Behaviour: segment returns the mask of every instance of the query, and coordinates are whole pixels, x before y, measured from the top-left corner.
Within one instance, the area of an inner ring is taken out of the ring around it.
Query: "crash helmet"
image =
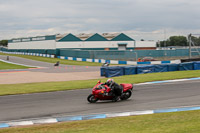
[[[109,79],[105,82],[109,85],[113,84],[114,80],[113,79]]]

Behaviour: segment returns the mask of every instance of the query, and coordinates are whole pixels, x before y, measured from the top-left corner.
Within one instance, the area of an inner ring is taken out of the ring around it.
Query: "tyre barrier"
[[[128,66],[124,66],[106,67],[102,67],[100,68],[101,76],[109,77],[113,77],[127,75],[142,74],[149,73],[164,72],[177,71],[194,70],[200,70],[200,61],[195,61],[197,62],[189,62],[177,64],[166,64],[148,65],[140,65],[136,66],[132,65]]]

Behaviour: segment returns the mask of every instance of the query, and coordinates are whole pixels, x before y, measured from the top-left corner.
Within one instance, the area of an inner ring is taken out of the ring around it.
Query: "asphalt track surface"
[[[188,81],[168,83],[145,85],[135,86],[134,88],[132,97],[126,101],[113,102],[109,101],[101,101],[94,104],[87,103],[87,96],[91,93],[91,89],[76,90],[70,91],[51,92],[45,93],[40,93],[20,95],[0,96],[0,122],[10,121],[15,120],[36,118],[47,117],[58,117],[65,116],[84,115],[106,113],[112,113],[132,111],[138,111],[159,109],[184,106],[200,105],[200,80],[194,80],[192,81]],[[41,67],[45,69],[29,69],[28,71],[34,72],[55,73],[82,72],[89,71],[87,72],[99,71],[99,67],[74,66],[68,65],[60,65],[61,69],[55,69],[54,64],[37,61],[11,56],[10,57],[9,61],[16,63]],[[1,56],[0,54],[0,59],[6,60],[6,56]],[[14,71],[12,70],[1,70],[0,72],[8,71]],[[16,71],[22,71],[20,70],[13,70]],[[68,69],[71,67],[73,69]]]
[[[82,66],[70,65],[66,65],[60,64],[59,67],[55,67],[54,64],[57,62],[53,63],[50,63],[38,61],[27,59],[19,57],[13,56],[9,56],[9,60],[8,61],[10,62],[22,64],[27,65],[39,67],[41,69],[23,69],[17,70],[17,69],[13,71],[20,71],[24,70],[33,72],[37,72],[54,73],[60,73],[83,72],[87,72],[98,71],[100,70],[100,66]],[[7,56],[1,55],[0,54],[0,59],[5,60],[7,60]],[[0,70],[0,72],[7,72],[12,71],[14,70]]]
[[[192,81],[186,81],[166,83],[146,85],[135,85],[134,88],[132,97],[126,101],[113,102],[109,101],[100,101],[96,103],[92,104],[87,102],[87,96],[91,93],[91,89],[76,90],[70,91],[51,92],[45,93],[40,93],[20,95],[0,96],[0,122],[10,121],[15,120],[22,120],[35,118],[50,117],[57,117],[79,115],[99,114],[104,113],[112,113],[132,111],[138,111],[160,109],[178,107],[187,106],[191,106],[200,105],[200,80],[194,80]]]
[[[83,66],[71,65],[67,65],[59,64],[61,65],[55,67],[54,64],[57,62],[53,63],[49,63],[38,61],[22,58],[13,56],[9,56],[9,62],[14,63],[32,66],[36,66],[40,68],[22,69],[16,69],[0,70],[0,84],[12,84],[25,83],[44,82],[50,82],[63,81],[82,80],[101,79],[100,72],[100,66]],[[7,56],[4,56],[0,55],[0,60],[8,61],[7,60]]]

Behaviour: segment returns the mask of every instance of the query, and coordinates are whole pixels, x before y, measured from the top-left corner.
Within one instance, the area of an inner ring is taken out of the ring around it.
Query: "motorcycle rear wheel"
[[[92,94],[90,94],[87,98],[88,102],[93,103],[97,102],[99,99],[98,98],[94,98],[96,97]]]
[[[125,92],[124,92],[120,98],[122,100],[126,100],[131,97],[132,93],[133,92],[129,90]]]

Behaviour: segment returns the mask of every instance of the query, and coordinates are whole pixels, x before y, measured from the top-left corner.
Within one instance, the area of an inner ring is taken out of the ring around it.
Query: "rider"
[[[118,101],[120,96],[122,95],[122,87],[118,84],[116,82],[115,83],[113,79],[108,79],[105,83],[110,89],[111,87],[111,91],[115,94],[114,95],[113,101]]]

